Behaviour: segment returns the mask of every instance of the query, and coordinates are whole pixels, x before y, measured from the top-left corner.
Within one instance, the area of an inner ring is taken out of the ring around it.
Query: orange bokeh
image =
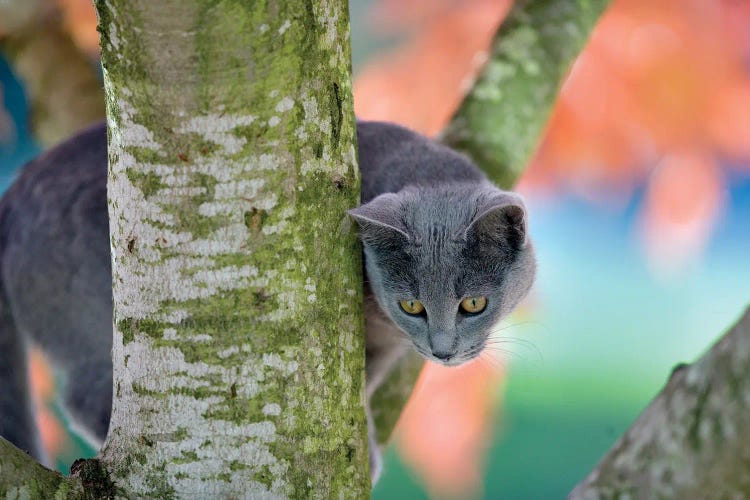
[[[495,412],[502,392],[497,384],[503,379],[498,360],[490,360],[486,354],[481,358],[466,365],[450,368],[430,363],[423,370],[413,396],[401,417],[397,430],[397,438],[402,457],[409,463],[425,482],[433,497],[471,498],[479,495],[483,477],[483,459],[491,441],[491,429],[488,423],[496,420]]]
[[[401,12],[408,18],[415,17],[417,9],[421,9],[419,28],[407,42],[394,51],[369,63],[354,81],[355,111],[358,117],[365,119],[394,121],[429,135],[436,135],[447,122],[486,57],[486,49],[511,2],[503,0],[473,0],[469,2],[428,2],[421,0],[417,2],[385,2],[377,16],[379,28],[389,20],[396,24],[390,28],[385,24],[385,29],[414,27],[401,21]]]
[[[661,161],[653,172],[647,190],[642,213],[641,234],[650,257],[654,273],[666,277],[688,266],[693,258],[702,251],[720,214],[723,197],[723,174],[713,158],[701,151],[687,151],[670,154]]]
[[[99,51],[99,35],[96,29],[97,23],[96,13],[94,7],[93,2],[85,0],[54,0],[62,12],[63,25],[70,34],[76,44],[86,52],[92,55],[98,55]]]
[[[745,27],[750,26],[750,11],[738,12],[728,6],[736,2],[690,2],[689,6],[678,0],[647,2],[640,0],[621,0],[616,2],[599,23],[586,50],[577,61],[562,90],[559,102],[551,118],[547,135],[529,169],[529,178],[555,176],[554,184],[583,186],[594,193],[607,183],[642,183],[663,154],[671,150],[689,148],[712,155],[750,157],[747,137],[750,132],[746,110],[749,101],[750,79],[744,60],[748,49],[739,44],[735,32],[726,28],[740,15],[745,16]]]
[[[66,433],[61,424],[50,410],[50,405],[55,395],[54,379],[50,364],[44,355],[37,349],[31,349],[29,353],[29,374],[31,390],[33,395],[33,405],[35,410],[37,425],[40,430],[42,444],[49,457],[54,458],[64,448],[66,440]]]

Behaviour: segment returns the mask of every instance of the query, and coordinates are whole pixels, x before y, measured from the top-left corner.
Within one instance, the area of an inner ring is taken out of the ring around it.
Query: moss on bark
[[[79,480],[75,478],[67,478],[58,472],[47,469],[38,463],[27,454],[0,437],[0,495],[4,498],[58,498],[62,499],[75,498],[85,498],[83,488]]]
[[[507,189],[513,185],[523,171],[542,133],[560,86],[572,62],[582,49],[596,22],[608,4],[610,0],[518,0],[514,5],[495,37],[488,60],[475,83],[442,135],[443,142],[469,155],[500,186]]]
[[[110,211],[116,332],[114,345],[115,397],[110,433],[101,456],[118,487],[137,495],[172,497],[196,495],[253,495],[259,497],[365,497],[369,492],[364,410],[364,360],[360,249],[345,211],[358,203],[359,181],[355,151],[355,128],[351,96],[348,13],[344,1],[112,1],[98,1],[110,134]]]

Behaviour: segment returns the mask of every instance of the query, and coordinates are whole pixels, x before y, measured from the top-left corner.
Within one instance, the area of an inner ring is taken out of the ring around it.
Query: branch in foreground
[[[27,454],[14,446],[0,436],[0,495],[4,498],[76,498],[83,497],[83,491],[80,481],[74,478],[68,478],[59,473],[48,469],[37,462]]]
[[[521,174],[545,124],[555,99],[560,82],[587,39],[597,20],[608,4],[609,0],[527,0],[517,2],[496,34],[490,58],[477,81],[466,97],[443,134],[443,142],[469,155],[499,186],[507,189],[513,186]],[[385,444],[389,438],[422,368],[422,359],[415,354],[404,357],[374,395],[373,408],[379,409],[375,417],[379,443]]]
[[[750,308],[740,321],[694,364],[677,366],[667,385],[595,469],[570,495],[570,499],[629,498],[745,498],[750,490],[750,379],[747,375],[750,370]]]

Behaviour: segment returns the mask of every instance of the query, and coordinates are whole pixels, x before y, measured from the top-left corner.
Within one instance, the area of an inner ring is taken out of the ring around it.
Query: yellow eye
[[[487,302],[486,297],[480,297],[470,297],[462,300],[460,304],[460,308],[465,312],[474,314],[482,312],[486,308]]]
[[[415,299],[409,300],[401,300],[399,303],[402,309],[407,313],[413,315],[418,315],[424,312],[424,308],[423,304],[419,301]]]

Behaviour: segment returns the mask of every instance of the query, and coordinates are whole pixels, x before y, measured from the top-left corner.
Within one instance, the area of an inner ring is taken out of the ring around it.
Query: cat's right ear
[[[403,210],[402,201],[398,195],[393,193],[387,193],[378,196],[369,202],[346,212],[357,221],[360,227],[360,232],[363,242],[373,244],[402,242],[410,239],[403,220]]]
[[[514,192],[503,192],[492,197],[481,206],[478,214],[465,231],[465,238],[476,238],[499,243],[507,243],[517,249],[523,248],[528,243],[527,228],[527,212],[522,198]]]

